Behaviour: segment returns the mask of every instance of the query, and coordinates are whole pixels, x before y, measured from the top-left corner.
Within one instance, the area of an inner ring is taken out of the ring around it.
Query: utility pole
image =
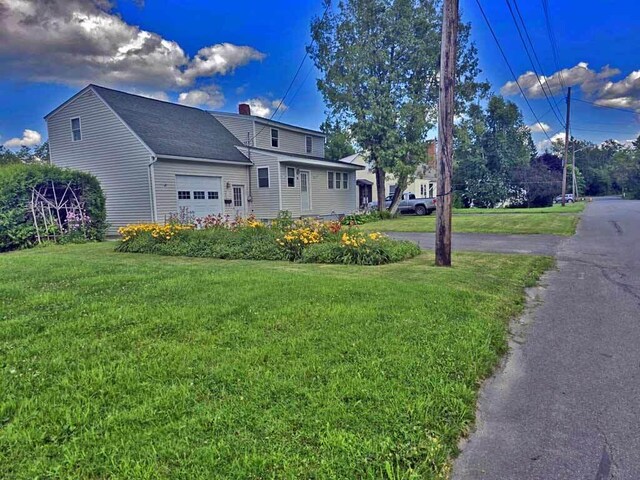
[[[572,187],[573,201],[576,202],[578,197],[577,186],[577,180],[575,166],[575,141],[576,140],[572,139]]]
[[[566,197],[565,199],[566,191],[567,170],[568,158],[569,137],[570,123],[570,111],[571,91],[571,87],[568,87],[567,100],[566,122],[565,129],[564,157],[563,166],[562,189],[562,206],[564,207],[566,203]]]
[[[435,255],[435,262],[437,266],[451,266],[451,231],[452,209],[452,180],[453,146],[454,92],[456,59],[458,19],[458,0],[444,0],[443,9],[440,73],[438,118],[437,187]]]

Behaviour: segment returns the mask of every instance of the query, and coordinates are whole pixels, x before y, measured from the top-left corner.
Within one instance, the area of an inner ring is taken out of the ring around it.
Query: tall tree
[[[521,188],[514,179],[513,173],[527,167],[536,153],[529,129],[525,126],[522,114],[517,105],[498,96],[491,96],[485,110],[477,104],[468,109],[468,115],[456,126],[454,186],[466,206],[493,207],[518,195]]]
[[[313,21],[311,28],[314,45],[308,51],[322,75],[318,82],[318,86],[333,117],[348,126],[354,140],[360,148],[367,151],[370,165],[376,176],[378,204],[380,209],[385,208],[385,173],[392,173],[397,179],[396,197],[391,205],[393,209],[418,165],[426,162],[426,133],[435,126],[437,111],[441,16],[439,0],[344,0],[338,4],[338,11],[334,13],[329,10],[323,17]],[[480,92],[486,92],[488,85],[475,81],[479,71],[475,46],[469,40],[470,25],[460,24],[458,37],[457,100],[462,109]],[[327,7],[331,0],[324,0]]]
[[[332,121],[328,119],[321,125],[320,130],[326,134],[327,138],[325,146],[325,158],[329,160],[337,160],[355,154],[355,149],[348,133],[347,129],[341,126],[338,121]]]

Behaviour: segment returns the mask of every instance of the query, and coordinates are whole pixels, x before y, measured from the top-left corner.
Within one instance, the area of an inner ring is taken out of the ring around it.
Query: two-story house
[[[148,98],[90,84],[46,116],[52,164],[90,172],[99,179],[106,197],[108,220],[113,234],[120,225],[152,221],[162,223],[171,215],[186,210],[199,217],[211,214],[254,215],[262,219],[274,219],[281,210],[289,210],[294,217],[344,214],[357,210],[356,165],[324,159],[324,136],[322,132],[298,127],[251,115],[248,105],[240,104],[238,114],[209,112],[196,108]]]

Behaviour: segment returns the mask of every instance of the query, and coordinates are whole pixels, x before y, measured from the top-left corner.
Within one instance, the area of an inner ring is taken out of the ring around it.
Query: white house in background
[[[363,153],[359,153],[340,159],[340,162],[350,164],[361,168],[356,173],[356,182],[358,193],[358,202],[359,208],[363,209],[370,201],[376,201],[377,190],[375,174],[370,168]],[[436,171],[427,165],[423,165],[417,168],[415,180],[407,186],[403,193],[413,193],[417,198],[434,197],[437,195]],[[387,175],[385,183],[385,197],[394,194],[396,187],[396,181],[393,175]],[[431,155],[435,150],[435,144],[430,144],[428,152]]]
[[[248,105],[240,105],[239,114],[213,112],[148,98],[90,84],[46,116],[51,160],[56,165],[80,170],[96,175],[106,196],[107,218],[113,234],[119,226],[131,223],[162,222],[183,207],[200,217],[210,214],[253,215],[263,219],[274,219],[280,210],[289,210],[294,217],[345,214],[357,209],[356,171],[361,168],[357,164],[325,160],[324,155],[324,133],[252,116]]]

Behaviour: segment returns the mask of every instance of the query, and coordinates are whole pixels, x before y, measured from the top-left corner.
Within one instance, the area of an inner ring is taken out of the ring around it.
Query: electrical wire
[[[280,100],[276,108],[269,118],[269,120],[273,120],[274,117],[283,105],[285,100],[306,60],[309,54],[309,50],[312,48],[315,43],[315,38],[313,38],[308,48],[306,49],[305,54],[300,63],[295,73],[284,94]],[[254,135],[248,141],[248,146],[252,145],[254,140],[268,125],[266,124]],[[326,15],[332,3],[328,2],[321,18],[321,22]]]
[[[475,0],[489,29],[507,66],[510,71],[512,76],[522,95],[528,107],[535,119],[537,124],[541,124],[540,120],[533,109],[522,88],[513,69],[510,64],[507,57],[491,24],[479,0]],[[547,132],[543,130],[543,132],[548,139],[552,141],[551,137],[549,136]]]
[[[601,108],[605,108],[630,113],[637,115],[640,115],[640,112],[629,109],[619,107],[615,107],[606,105],[597,104],[597,103],[585,100],[578,99],[574,99],[574,100],[579,102],[593,105]]]
[[[549,96],[549,95],[553,95],[543,68],[536,51],[530,36],[525,22],[518,5],[517,0],[513,0],[513,3],[524,32],[528,42],[529,48],[528,48],[517,21],[510,3],[509,0],[506,0],[512,18],[531,64],[534,72],[544,94],[548,102],[552,107],[554,114],[561,125],[564,127],[564,123],[561,112],[557,108],[557,104],[553,104]],[[548,90],[548,94],[540,78],[541,76],[538,71],[529,51],[530,49],[537,63],[539,70],[545,78],[546,89]]]

